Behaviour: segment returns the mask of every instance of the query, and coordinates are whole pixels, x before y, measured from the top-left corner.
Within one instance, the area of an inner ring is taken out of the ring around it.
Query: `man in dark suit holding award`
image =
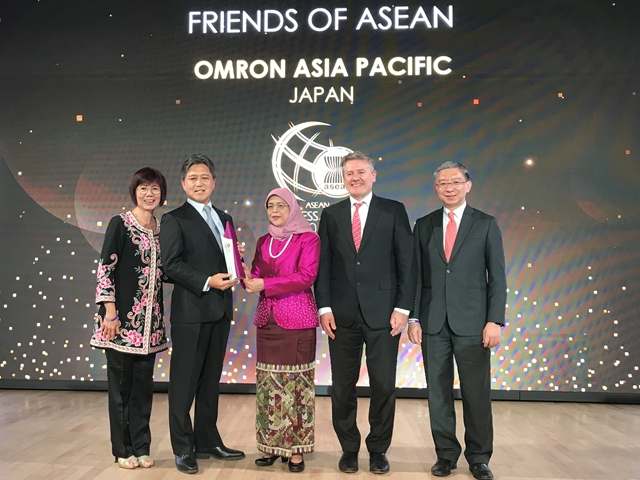
[[[467,205],[466,196],[472,186],[468,170],[460,163],[446,162],[435,170],[435,190],[444,207],[418,220],[414,229],[414,239],[418,269],[418,282],[415,306],[409,326],[409,338],[413,343],[421,344],[427,379],[431,428],[438,460],[431,470],[434,476],[448,476],[455,467],[462,448],[456,437],[456,421],[453,392],[454,370],[454,357],[458,368],[463,406],[465,430],[465,456],[474,477],[479,480],[493,480],[493,475],[488,465],[493,449],[493,432],[491,402],[491,349],[499,345],[501,330],[505,319],[506,291],[505,263],[502,237],[495,218]]]
[[[363,345],[366,345],[366,358],[371,390],[369,418],[370,432],[365,441],[370,455],[370,472],[385,473],[390,470],[386,454],[392,437],[395,408],[396,370],[399,338],[408,320],[408,314],[414,303],[416,276],[411,229],[403,203],[374,196],[372,190],[376,177],[373,160],[361,152],[354,152],[344,157],[341,164],[345,188],[350,194],[349,198],[324,209],[319,225],[321,244],[320,266],[315,285],[315,293],[322,327],[329,337],[332,377],[332,422],[343,451],[338,468],[347,474],[358,471],[358,455],[361,439],[356,422],[357,399],[356,388],[360,370]]]
[[[181,167],[182,186],[188,198],[182,206],[164,215],[161,224],[160,240],[164,270],[174,284],[171,309],[171,330],[172,346],[169,393],[169,422],[171,442],[177,469],[185,473],[198,473],[197,458],[213,457],[223,460],[243,459],[244,453],[224,446],[217,427],[219,385],[233,313],[231,287],[239,282],[228,277],[221,241],[226,222],[231,222],[233,218],[211,205],[211,196],[216,184],[215,166],[207,156],[196,154],[190,156]],[[195,417],[192,425],[190,410],[195,398]]]

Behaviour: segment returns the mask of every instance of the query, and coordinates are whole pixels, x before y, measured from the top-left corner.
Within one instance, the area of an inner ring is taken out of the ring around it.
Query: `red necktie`
[[[355,246],[356,252],[359,250],[361,242],[361,221],[359,213],[359,208],[365,203],[362,202],[353,204],[355,205],[355,211],[353,215],[352,224],[352,234]]]
[[[448,214],[449,218],[445,234],[445,255],[447,262],[449,262],[455,241],[457,233],[457,226],[455,220],[454,214],[451,210]]]

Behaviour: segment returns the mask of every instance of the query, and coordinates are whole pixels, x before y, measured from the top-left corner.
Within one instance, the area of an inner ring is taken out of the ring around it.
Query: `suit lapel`
[[[352,232],[351,217],[351,203],[349,198],[340,204],[342,208],[339,214],[339,228],[346,232]],[[354,253],[355,253],[355,245],[351,233],[346,234],[347,242]]]
[[[459,226],[451,256],[450,263],[454,259],[457,253],[460,249],[466,237],[469,232],[474,221],[474,216],[475,210],[468,205],[467,205],[464,210],[460,226]]]
[[[367,241],[371,236],[380,213],[379,202],[380,202],[377,196],[373,195],[371,201],[362,237],[360,247],[361,251]],[[355,250],[355,244],[354,247]]]
[[[214,205],[213,208],[216,212],[217,213],[222,225],[223,229],[220,233],[221,237],[223,237],[225,232],[226,225],[229,221],[228,219],[228,215],[216,207]]]
[[[435,241],[437,250],[442,259],[445,264],[447,263],[444,251],[443,213],[443,208],[441,208],[432,216],[432,229],[433,233],[432,237]]]
[[[220,247],[213,234],[209,226],[206,222],[202,216],[192,205],[185,201],[182,208],[186,216],[194,222],[207,236],[212,243],[220,250]]]

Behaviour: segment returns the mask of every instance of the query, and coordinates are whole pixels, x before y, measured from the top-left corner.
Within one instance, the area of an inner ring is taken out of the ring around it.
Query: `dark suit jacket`
[[[447,318],[451,329],[455,334],[463,336],[481,335],[486,322],[504,323],[506,299],[506,282],[504,253],[501,234],[495,218],[467,205],[464,211],[450,260],[446,263],[443,245],[443,208],[439,209],[417,220],[414,230],[414,242],[418,267],[418,282],[415,309],[412,315],[420,320],[424,333],[437,334],[442,329]]]
[[[204,219],[193,206],[186,201],[182,206],[163,215],[161,222],[160,241],[165,273],[174,283],[171,308],[171,324],[184,323],[198,323],[218,321],[225,315],[229,320],[233,318],[231,288],[224,291],[212,288],[207,292],[202,292],[208,277],[221,272],[227,272],[224,256],[211,230]],[[214,207],[224,226],[232,220],[231,216]]]
[[[321,242],[320,266],[315,284],[316,301],[318,308],[331,307],[338,326],[350,326],[355,319],[359,305],[367,325],[373,328],[387,328],[394,307],[410,310],[413,305],[417,273],[414,258],[411,228],[405,208],[402,203],[373,195],[362,237],[360,250],[356,253],[351,230],[351,209],[350,198],[323,209],[318,230]]]

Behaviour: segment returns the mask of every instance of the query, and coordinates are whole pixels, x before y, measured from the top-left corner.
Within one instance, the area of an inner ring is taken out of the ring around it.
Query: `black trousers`
[[[339,326],[335,332],[336,338],[329,341],[332,377],[332,386],[331,393],[333,426],[343,451],[360,451],[361,437],[356,421],[357,411],[356,385],[360,373],[363,345],[366,346],[366,361],[370,382],[370,400],[369,417],[370,431],[365,441],[368,451],[372,453],[383,453],[387,451],[392,439],[395,411],[397,355],[400,335],[394,337],[390,335],[390,328],[376,329],[369,328],[359,311],[355,321],[350,327]]]
[[[222,321],[215,322],[188,324],[172,324],[171,335],[173,346],[171,357],[169,396],[169,425],[172,448],[175,455],[187,454],[223,445],[217,426],[219,386],[230,328],[230,321],[225,317]],[[195,398],[195,416],[192,424],[190,411]]]
[[[142,355],[125,353],[109,348],[105,349],[107,363],[108,393],[108,400],[112,454],[116,457],[128,458],[132,455],[138,456],[149,455],[150,451],[151,435],[149,425],[152,407],[153,395],[153,373],[155,361],[155,354]]]
[[[493,448],[493,431],[491,401],[491,367],[490,363],[491,351],[482,345],[482,336],[460,336],[453,333],[447,321],[439,334],[431,335],[424,333],[422,347],[427,379],[429,410],[432,434],[436,450],[437,457],[456,462],[461,453],[461,446],[456,437],[456,420],[453,391],[454,373],[453,361],[455,356],[460,382],[465,430],[465,448],[464,455],[469,463],[489,463]]]

